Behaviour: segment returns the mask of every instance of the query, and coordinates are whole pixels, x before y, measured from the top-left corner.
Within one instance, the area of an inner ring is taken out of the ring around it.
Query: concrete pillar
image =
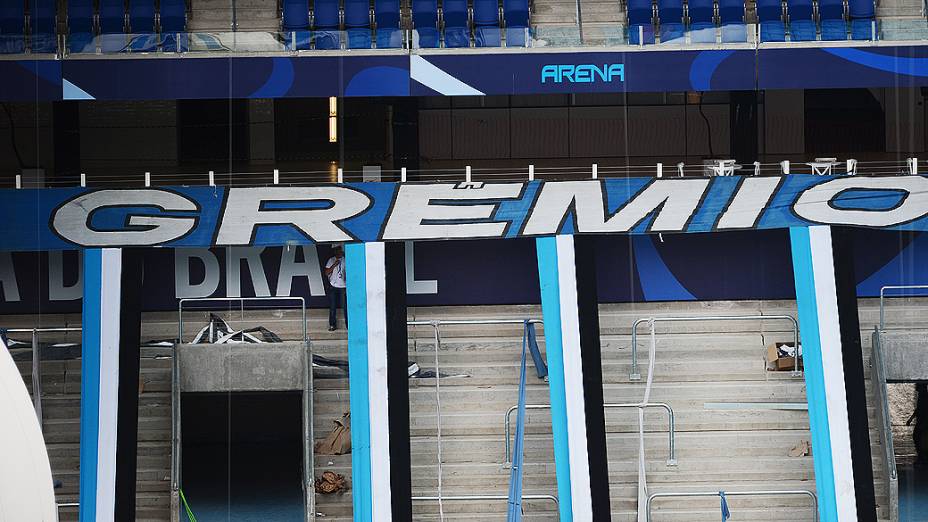
[[[792,254],[812,442],[816,489],[818,496],[819,520],[823,522],[876,521],[876,514],[862,356],[861,352],[855,279],[848,231],[826,226],[816,226],[807,228],[795,227],[790,229]]]
[[[589,238],[563,235],[536,239],[547,360],[549,367],[549,386],[560,519],[564,521],[608,520],[610,516],[609,489],[603,404],[601,356],[595,270],[592,244]]]

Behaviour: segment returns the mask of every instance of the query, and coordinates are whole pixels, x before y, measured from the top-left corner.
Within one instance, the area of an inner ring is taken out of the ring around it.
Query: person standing
[[[325,271],[329,284],[329,290],[328,294],[329,300],[329,331],[334,331],[337,327],[337,310],[340,305],[343,310],[343,316],[346,329],[348,322],[346,300],[346,289],[345,262],[344,252],[341,245],[336,245],[333,249],[333,255],[327,261],[325,267]]]

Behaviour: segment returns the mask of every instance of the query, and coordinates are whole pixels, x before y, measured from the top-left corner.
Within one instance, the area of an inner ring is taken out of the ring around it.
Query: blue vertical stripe
[[[560,298],[557,244],[555,237],[536,238],[536,249],[538,264],[547,358],[549,369],[549,385],[555,462],[560,514],[560,520],[564,522],[572,522],[572,506],[566,396],[564,373]]]
[[[798,314],[799,318],[810,427],[812,442],[816,487],[819,500],[819,517],[822,522],[830,522],[837,521],[837,507],[835,493],[835,484],[827,406],[821,343],[818,316],[818,309],[812,260],[812,249],[808,227],[791,227],[790,232],[793,266]]]
[[[362,522],[372,521],[371,463],[370,446],[370,416],[368,370],[368,349],[366,269],[366,245],[361,243],[347,245],[345,249],[346,257],[347,301],[349,320],[348,331],[348,344],[352,453],[352,479],[354,520]],[[380,480],[389,480],[389,477],[379,477]]]
[[[84,253],[84,269],[82,331],[81,390],[80,452],[79,520],[86,522],[96,521],[97,475],[98,460],[100,377],[102,256],[101,249],[86,249]]]

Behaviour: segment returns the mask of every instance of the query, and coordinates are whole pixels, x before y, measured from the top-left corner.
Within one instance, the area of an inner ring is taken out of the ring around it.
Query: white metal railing
[[[453,496],[443,496],[439,498],[438,496],[413,496],[411,500],[415,502],[434,501],[479,501],[483,500],[500,501],[508,501],[509,497],[506,495],[457,495]],[[556,496],[547,494],[523,494],[522,501],[529,500],[549,501],[559,508],[559,501]]]
[[[882,331],[885,327],[885,314],[884,301],[886,290],[928,290],[928,285],[917,284],[919,285],[889,285],[880,287],[879,316],[879,330]]]
[[[29,333],[31,336],[31,345],[32,359],[31,376],[33,392],[33,402],[37,417],[39,421],[40,428],[44,433],[42,403],[41,364],[41,349],[38,338],[40,333],[73,333],[82,331],[81,327],[54,327],[50,328],[18,328],[6,329],[5,331],[11,333]]]
[[[730,316],[688,316],[666,317],[640,318],[633,322],[631,336],[631,367],[629,379],[635,381],[640,380],[641,376],[639,371],[637,351],[637,329],[640,324],[652,322],[677,322],[710,321],[749,320],[776,320],[792,322],[795,350],[793,375],[801,375],[799,368],[799,349],[800,343],[798,323],[794,317],[787,315],[732,315]]]
[[[61,508],[70,508],[79,507],[79,502],[67,502],[63,503],[56,503],[56,510],[59,521],[61,517],[60,512]]]
[[[677,462],[675,456],[675,416],[672,407],[665,403],[650,403],[643,405],[640,403],[607,403],[603,405],[604,409],[615,408],[660,408],[666,410],[668,417],[668,438],[669,456],[667,462],[667,466],[676,466]],[[504,465],[507,467],[511,466],[511,416],[512,412],[518,409],[518,404],[509,408],[505,416],[504,433],[505,431],[505,455],[506,459]],[[542,404],[537,404],[533,405],[525,405],[526,409],[550,409],[550,405]]]
[[[434,337],[435,388],[436,400],[436,447],[437,469],[437,497],[432,500],[437,500],[439,507],[439,514],[443,519],[443,503],[444,499],[453,500],[455,498],[442,496],[442,460],[441,427],[440,374],[439,354],[441,345],[441,326],[458,325],[462,326],[473,325],[495,325],[508,324],[513,325],[542,324],[542,320],[538,319],[527,318],[525,319],[479,319],[419,320],[407,321],[407,326],[428,326],[433,329]],[[467,500],[477,500],[468,496]],[[427,497],[420,497],[424,501]],[[503,498],[508,499],[508,496]]]
[[[239,303],[239,309],[244,316],[246,302],[298,302],[301,313],[301,337],[304,348],[304,376],[302,400],[303,458],[303,487],[305,498],[305,520],[315,520],[315,495],[312,485],[314,478],[314,436],[312,396],[313,383],[312,360],[312,352],[308,337],[307,328],[306,303],[304,297],[218,297],[216,298],[181,298],[178,304],[178,337],[172,352],[172,450],[171,486],[173,495],[178,494],[180,488],[181,468],[181,438],[180,371],[177,347],[183,340],[184,325],[183,316],[185,303]]]
[[[890,513],[890,522],[898,522],[899,518],[898,487],[898,476],[897,472],[891,422],[891,412],[888,401],[887,385],[885,377],[885,366],[882,355],[881,330],[876,327],[872,335],[872,347],[870,363],[871,375],[871,380],[875,394],[876,410],[877,419],[879,423],[879,431],[883,461],[886,468]]]
[[[765,490],[761,491],[734,491],[730,492],[726,491],[700,492],[663,492],[653,493],[649,495],[646,503],[646,521],[651,522],[651,510],[654,499],[667,498],[706,497],[720,497],[724,493],[725,497],[742,496],[806,496],[811,499],[813,517],[813,521],[818,521],[818,503],[815,493],[805,490]]]

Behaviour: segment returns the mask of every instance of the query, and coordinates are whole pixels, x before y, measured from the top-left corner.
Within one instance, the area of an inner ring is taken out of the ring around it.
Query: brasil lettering
[[[9,225],[0,244],[0,250],[17,251],[68,249],[78,247],[168,246],[173,247],[266,246],[348,242],[531,237],[561,234],[630,234],[703,232],[836,225],[903,230],[928,231],[928,178],[917,176],[872,177],[795,175],[778,177],[635,178],[552,182],[362,183],[283,187],[174,187],[126,189],[84,189],[0,190],[0,219]]]
[[[566,64],[564,65],[543,65],[541,72],[541,83],[543,84],[549,81],[556,83],[593,83],[597,81],[609,83],[616,79],[620,82],[625,82],[624,64],[604,64],[601,68],[597,65],[588,64],[578,65]]]

